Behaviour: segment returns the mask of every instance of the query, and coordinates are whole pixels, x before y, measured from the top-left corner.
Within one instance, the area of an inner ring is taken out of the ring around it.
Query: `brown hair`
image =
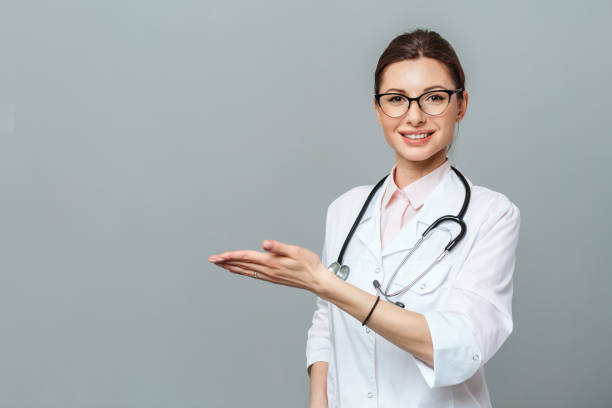
[[[442,37],[436,32],[424,29],[416,29],[416,30],[402,34],[394,38],[389,44],[380,57],[375,71],[374,92],[378,93],[382,78],[382,72],[389,65],[395,62],[411,59],[417,59],[421,57],[426,57],[438,60],[446,66],[455,84],[456,88],[465,88],[465,77],[463,69],[455,52],[449,42]],[[458,98],[463,98],[463,93],[457,93]]]

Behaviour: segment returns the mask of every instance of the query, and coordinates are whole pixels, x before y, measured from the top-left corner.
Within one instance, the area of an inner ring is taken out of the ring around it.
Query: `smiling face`
[[[446,160],[446,149],[452,140],[456,123],[464,117],[467,106],[468,98],[467,92],[463,91],[464,99],[459,99],[457,94],[451,95],[449,105],[442,114],[435,116],[429,115],[420,110],[416,102],[411,102],[410,108],[403,116],[395,118],[385,114],[374,99],[376,114],[388,144],[395,150],[398,167],[409,169],[419,169],[425,172],[431,171]],[[437,60],[425,57],[406,60],[393,63],[387,66],[382,73],[379,93],[396,92],[415,98],[427,91],[438,89],[455,90],[456,86],[453,81],[446,66]],[[416,134],[428,134],[425,139],[408,139],[408,134],[414,138]]]

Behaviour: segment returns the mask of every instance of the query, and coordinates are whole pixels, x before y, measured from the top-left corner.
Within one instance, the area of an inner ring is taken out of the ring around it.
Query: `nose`
[[[417,101],[411,101],[409,108],[405,115],[406,124],[407,123],[413,126],[416,126],[425,122],[426,120],[425,114],[418,105]]]

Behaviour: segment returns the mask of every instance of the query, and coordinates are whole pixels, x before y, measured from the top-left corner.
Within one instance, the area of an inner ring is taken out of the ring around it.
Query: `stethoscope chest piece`
[[[328,269],[337,276],[342,279],[346,281],[349,275],[350,271],[350,269],[348,265],[342,265],[337,262],[333,262],[333,263],[329,265]]]

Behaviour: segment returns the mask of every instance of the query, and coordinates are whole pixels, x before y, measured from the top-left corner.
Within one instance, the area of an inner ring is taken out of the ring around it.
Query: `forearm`
[[[312,364],[308,369],[310,377],[310,406],[313,407],[321,407],[319,406],[327,407],[327,391],[326,386],[327,380],[328,362],[319,361]]]
[[[382,297],[366,323],[368,327],[392,343],[433,367],[433,347],[428,324],[423,314],[404,309],[386,301]],[[376,296],[356,287],[329,273],[321,285],[319,296],[324,299],[329,301],[362,322],[370,311],[376,300]]]

